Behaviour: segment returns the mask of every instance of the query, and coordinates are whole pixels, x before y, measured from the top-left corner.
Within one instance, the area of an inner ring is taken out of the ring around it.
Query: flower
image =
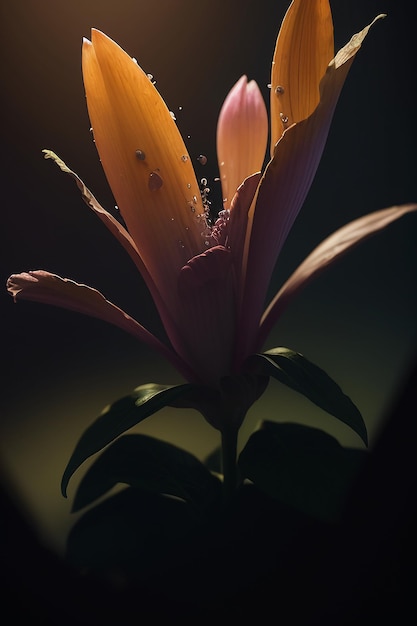
[[[356,35],[335,55],[333,40],[333,23],[328,0],[293,0],[286,14],[278,36],[272,65],[270,99],[270,159],[263,171],[268,135],[268,114],[258,85],[243,75],[228,94],[220,113],[217,130],[217,149],[224,204],[213,222],[205,188],[200,189],[187,149],[170,112],[149,76],[114,41],[98,30],[92,29],[91,41],[84,39],[82,54],[83,76],[89,115],[100,159],[126,228],[101,206],[84,184],[51,150],[44,153],[75,179],[86,202],[123,245],[138,268],[154,300],[170,342],[166,344],[96,290],[42,270],[11,275],[6,286],[14,299],[29,299],[57,305],[97,317],[116,325],[163,354],[188,381],[218,389],[222,377],[243,373],[246,359],[261,349],[269,331],[293,296],[324,268],[358,242],[417,206],[413,204],[382,210],[347,225],[322,243],[287,281],[264,312],[264,303],[271,275],[283,245],[310,188],[324,148],[336,103],[353,60],[373,22]]]

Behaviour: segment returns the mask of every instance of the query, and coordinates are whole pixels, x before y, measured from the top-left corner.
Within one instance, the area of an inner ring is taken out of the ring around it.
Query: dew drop
[[[280,116],[280,118],[283,124],[287,124],[289,120],[288,116],[287,116],[283,113],[281,111]]]
[[[142,161],[146,159],[146,155],[145,152],[139,149],[138,148],[135,152],[136,157],[138,160],[142,160]]]
[[[201,165],[206,165],[207,161],[207,157],[204,155],[200,154],[197,159]]]
[[[279,95],[284,93],[284,87],[280,85],[278,85],[277,87],[276,85],[275,92],[278,96]]]
[[[148,188],[152,191],[156,191],[159,190],[162,186],[163,185],[163,181],[161,177],[158,172],[154,171],[149,174],[148,184]]]
[[[187,188],[190,189],[191,187],[191,183],[187,183]]]
[[[189,155],[183,155],[182,154],[181,159],[183,162],[187,162],[189,157],[187,156]]]
[[[173,111],[168,112],[170,113],[171,118],[175,121],[176,121],[176,117]]]

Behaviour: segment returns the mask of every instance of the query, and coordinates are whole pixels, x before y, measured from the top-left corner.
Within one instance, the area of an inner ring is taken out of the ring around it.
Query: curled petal
[[[268,306],[262,318],[259,333],[259,342],[263,344],[271,329],[277,320],[297,293],[300,291],[327,267],[332,264],[349,250],[372,235],[383,229],[396,220],[408,213],[417,211],[417,204],[406,204],[377,211],[357,219],[342,227],[323,241],[300,265],[282,287]]]
[[[217,152],[224,204],[225,209],[230,208],[233,196],[240,185],[246,178],[262,169],[264,163],[268,133],[268,119],[265,104],[261,93],[255,81],[248,82],[246,76],[242,76],[233,87],[226,98],[220,112],[217,127]]]
[[[165,357],[187,378],[191,377],[188,367],[174,352],[140,324],[121,309],[110,302],[98,291],[86,285],[77,283],[73,281],[42,270],[37,270],[18,274],[11,275],[7,282],[7,289],[14,299],[24,299],[53,305],[88,315],[108,322],[131,334],[139,340],[160,353]]]
[[[75,172],[68,167],[66,163],[51,150],[43,150],[44,158],[53,160],[63,172],[69,174],[75,181],[81,193],[82,198],[87,205],[101,220],[126,250],[147,283],[149,288],[153,282],[148,273],[139,254],[138,250],[134,241],[122,224],[103,208],[88,188]]]
[[[182,268],[178,282],[181,306],[179,317],[184,331],[182,336],[184,353],[187,357],[187,361],[198,374],[202,383],[217,387],[219,377],[230,373],[235,327],[235,298],[233,286],[232,255],[230,251],[221,246],[217,246],[193,258]]]
[[[191,259],[187,263],[181,270],[179,278],[179,289],[182,294],[186,293],[190,289],[205,288],[208,284],[222,280],[223,276],[229,272],[231,265],[231,254],[229,250],[221,246],[216,246],[209,249],[205,252]]]
[[[273,59],[271,78],[271,156],[273,156],[274,147],[285,129],[309,116],[320,101],[319,85],[327,67],[334,55],[333,24],[329,0],[293,0],[285,16],[278,36]]]

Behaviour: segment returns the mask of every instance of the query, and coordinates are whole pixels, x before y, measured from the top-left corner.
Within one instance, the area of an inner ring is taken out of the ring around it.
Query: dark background
[[[215,156],[216,120],[225,95],[243,73],[257,81],[267,101],[270,64],[278,30],[288,3],[283,0],[156,0],[152,2],[95,0],[19,0],[1,3],[2,107],[2,212],[3,218],[1,279],[4,284],[9,274],[32,269],[45,269],[95,287],[151,329],[158,329],[153,306],[141,279],[123,250],[84,204],[72,180],[41,155],[42,148],[52,149],[74,169],[108,210],[115,206],[90,136],[81,73],[81,40],[96,26],[114,39],[157,79],[157,87],[174,113],[192,156],[207,155],[209,164],[196,172],[212,180],[217,174]],[[105,406],[143,382],[181,383],[181,378],[163,360],[119,330],[93,319],[44,305],[22,302],[14,305],[4,288],[0,296],[3,344],[2,404],[0,452],[6,478],[43,540],[60,551],[71,520],[69,509],[78,475],[70,486],[68,502],[59,493],[60,476],[79,436]],[[271,295],[305,256],[327,235],[354,218],[377,209],[417,200],[415,169],[416,122],[415,109],[415,55],[411,3],[403,0],[336,0],[332,3],[336,50],[381,12],[389,15],[374,26],[356,57],[341,96],[322,161],[309,196],[285,247],[274,277]],[[266,347],[282,345],[298,350],[327,371],[360,408],[369,429],[371,447],[414,359],[416,339],[417,217],[408,216],[354,250],[306,289],[278,323]],[[346,445],[361,446],[358,436],[293,393],[273,383],[250,413],[240,435],[242,444],[261,418],[292,420],[323,427]],[[165,409],[138,429],[167,439],[203,457],[219,443],[217,434],[197,414]]]

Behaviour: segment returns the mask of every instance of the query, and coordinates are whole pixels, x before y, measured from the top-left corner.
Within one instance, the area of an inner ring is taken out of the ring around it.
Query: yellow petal
[[[203,243],[196,215],[203,213],[202,201],[192,165],[183,141],[169,110],[149,78],[132,58],[127,55],[116,43],[99,31],[93,29],[91,42],[85,40],[83,47],[83,75],[89,114],[95,141],[104,170],[122,216],[146,267],[162,294],[170,300],[176,288],[176,278],[180,269],[189,258],[202,251]]]
[[[319,102],[319,83],[334,55],[333,22],[328,0],[293,0],[285,16],[278,36],[272,65],[271,86],[271,157],[275,145],[284,130],[294,123],[301,121],[310,115]]]
[[[234,195],[241,184],[248,177],[262,169],[265,157],[268,133],[268,121],[266,107],[261,93],[255,81],[248,82],[246,76],[242,76],[233,87],[226,98],[219,115],[217,130],[217,152],[224,204],[224,209],[229,209]]]

